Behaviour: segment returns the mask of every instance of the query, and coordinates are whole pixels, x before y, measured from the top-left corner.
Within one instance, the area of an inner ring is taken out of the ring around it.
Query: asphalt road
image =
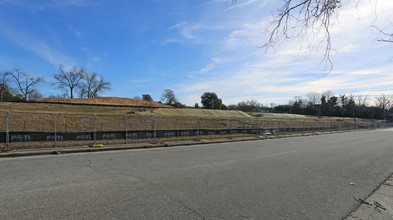
[[[254,141],[166,148],[58,155],[0,159],[0,219],[186,219],[341,219],[350,213],[358,204],[353,197],[366,198],[393,172],[393,129],[380,130]],[[348,185],[350,181],[357,185]]]

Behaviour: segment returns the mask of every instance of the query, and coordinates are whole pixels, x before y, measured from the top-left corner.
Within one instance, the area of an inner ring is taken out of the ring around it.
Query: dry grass
[[[110,97],[94,97],[96,98],[82,99],[73,98],[75,99],[61,98],[41,98],[35,99],[32,101],[41,102],[47,102],[49,103],[53,102],[60,103],[68,103],[87,104],[91,104],[112,105],[135,106],[148,107],[161,107],[172,108],[172,106],[167,105],[152,101],[146,101],[128,98]]]

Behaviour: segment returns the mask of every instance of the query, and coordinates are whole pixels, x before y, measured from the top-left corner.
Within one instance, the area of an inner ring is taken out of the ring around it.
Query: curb
[[[15,157],[37,156],[42,155],[57,155],[73,153],[83,153],[104,151],[127,150],[137,149],[156,148],[160,148],[182,146],[186,146],[208,144],[212,144],[232,142],[253,141],[259,140],[297,137],[306,136],[323,135],[327,134],[342,133],[342,131],[332,132],[305,133],[295,134],[281,135],[259,136],[238,138],[214,139],[215,140],[204,139],[197,141],[183,142],[179,141],[166,143],[166,142],[155,144],[157,143],[144,143],[137,145],[131,146],[129,145],[125,146],[121,146],[117,145],[113,146],[98,148],[90,148],[86,147],[74,148],[57,148],[45,150],[29,150],[17,152],[18,151],[4,152],[0,153],[0,158]],[[345,132],[349,132],[353,130],[349,130]]]
[[[389,220],[393,219],[393,173],[365,200],[358,199],[358,202],[360,202],[359,206],[351,212],[348,216],[343,219],[347,220],[378,219],[389,219]]]

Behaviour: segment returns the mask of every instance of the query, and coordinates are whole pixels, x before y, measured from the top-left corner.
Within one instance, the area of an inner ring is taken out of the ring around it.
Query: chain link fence
[[[0,149],[9,149],[43,147],[74,146],[78,145],[111,144],[142,142],[153,142],[175,140],[216,138],[224,137],[257,136],[324,131],[337,131],[359,129],[370,129],[383,128],[393,125],[390,123],[373,121],[369,120],[358,120],[350,119],[338,121],[282,120],[268,120],[253,118],[233,118],[229,119],[213,118],[181,117],[166,117],[119,115],[73,114],[51,113],[11,112],[0,112]]]

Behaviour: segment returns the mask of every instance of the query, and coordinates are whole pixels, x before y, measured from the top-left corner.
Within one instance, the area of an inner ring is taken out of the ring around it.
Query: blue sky
[[[111,1],[106,0],[0,0],[0,71],[6,71],[18,66],[30,74],[44,77],[47,84],[40,86],[39,91],[45,95],[59,95],[63,92],[49,84],[61,63],[67,68],[75,65],[87,68],[88,72],[96,72],[112,83],[112,89],[102,96],[131,97],[149,94],[158,101],[164,89],[172,89],[182,103],[189,105],[200,102],[200,96],[205,92],[214,92],[227,104],[235,104],[239,102],[252,99],[264,104],[275,103],[286,103],[295,96],[305,96],[307,92],[332,90],[336,95],[345,93],[368,95],[370,101],[375,96],[383,94],[389,95],[393,94],[393,44],[380,42],[378,32],[371,26],[386,27],[392,22],[393,0],[378,0],[377,4],[371,0],[362,0],[358,6],[348,4],[342,8],[331,30],[332,36],[332,45],[335,50],[332,54],[333,70],[328,74],[324,71],[323,52],[319,40],[314,40],[309,47],[302,46],[296,40],[284,42],[278,47],[267,51],[259,48],[263,43],[263,37],[272,12],[280,6],[281,1],[269,0],[240,0],[235,6],[225,0],[192,1],[188,0],[167,1],[157,0],[132,1],[122,0]]]

